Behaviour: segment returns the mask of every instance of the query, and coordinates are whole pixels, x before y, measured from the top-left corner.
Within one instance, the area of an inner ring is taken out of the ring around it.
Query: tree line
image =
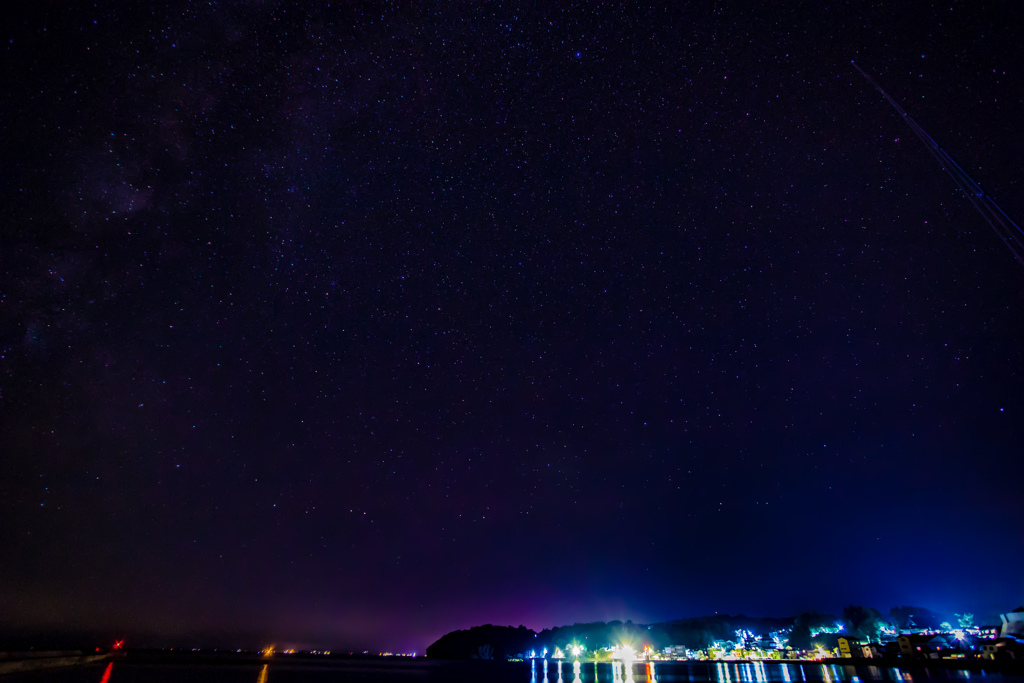
[[[947,622],[946,618],[925,608],[908,606],[892,607],[885,618],[876,608],[852,605],[845,608],[841,617],[832,614],[806,613],[793,618],[749,617],[742,614],[702,616],[646,625],[635,624],[631,621],[579,623],[536,631],[521,625],[517,627],[488,624],[446,634],[428,647],[426,653],[428,657],[451,659],[505,659],[534,656],[552,656],[556,648],[564,649],[573,644],[581,646],[590,657],[608,647],[628,643],[639,650],[646,646],[658,651],[670,646],[681,646],[691,650],[705,650],[716,642],[744,640],[755,641],[763,647],[789,646],[799,650],[807,650],[819,644],[831,650],[840,631],[870,641],[877,640],[884,629],[939,629]]]

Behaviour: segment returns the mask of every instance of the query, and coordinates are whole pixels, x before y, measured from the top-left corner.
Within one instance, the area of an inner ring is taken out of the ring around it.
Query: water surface
[[[1,678],[2,683],[232,683],[326,683],[330,681],[377,681],[397,683],[666,683],[858,683],[878,682],[899,683],[1024,683],[1024,677],[977,671],[955,670],[921,664],[906,667],[770,662],[675,662],[635,663],[627,670],[620,665],[609,663],[580,663],[534,660],[530,662],[443,661],[422,658],[349,660],[206,660],[202,661],[140,660],[128,658],[112,662],[7,675]]]

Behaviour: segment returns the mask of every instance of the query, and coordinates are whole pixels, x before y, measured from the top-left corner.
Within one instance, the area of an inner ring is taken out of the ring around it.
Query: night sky
[[[1024,366],[1024,270],[890,105],[849,63],[855,59],[1020,224],[1024,219],[1024,87],[1021,4],[955,2],[919,9],[912,3],[761,3],[741,9],[695,2],[657,9],[558,3],[539,9],[500,3],[397,3],[309,8],[264,1],[99,7],[37,2],[3,20],[0,71],[0,626],[6,633],[110,631],[134,644],[212,642],[419,650],[447,631],[487,623],[540,627],[615,618],[646,622],[718,612],[782,616],[858,604],[997,613],[1024,603]]]

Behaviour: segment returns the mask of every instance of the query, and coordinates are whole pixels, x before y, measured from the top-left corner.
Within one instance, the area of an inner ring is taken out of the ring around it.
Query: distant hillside
[[[943,615],[921,607],[892,607],[886,616],[874,609],[852,605],[844,609],[843,617],[830,614],[807,613],[794,617],[753,617],[723,614],[681,619],[647,625],[635,624],[631,621],[580,623],[546,629],[538,633],[525,627],[485,625],[447,634],[427,648],[427,656],[451,659],[501,659],[530,656],[531,651],[539,657],[575,642],[589,652],[627,642],[638,649],[648,646],[654,649],[680,645],[693,650],[706,649],[715,641],[735,641],[742,632],[760,642],[774,642],[771,636],[781,639],[797,638],[801,647],[810,647],[812,634],[824,631],[834,639],[837,626],[872,639],[881,624],[895,629],[918,628],[937,629],[957,622],[956,615]],[[986,624],[993,620],[985,617]]]
[[[505,659],[523,655],[536,647],[535,642],[538,633],[523,626],[516,628],[510,626],[504,627],[487,624],[469,629],[451,632],[443,636],[427,648],[426,655],[431,658],[450,659]]]
[[[545,651],[552,654],[556,647],[563,647],[574,642],[591,651],[625,642],[640,648],[647,646],[658,649],[673,645],[683,645],[692,649],[706,648],[715,640],[733,639],[737,630],[743,629],[758,634],[765,634],[793,626],[794,618],[766,618],[741,615],[714,615],[646,625],[635,624],[631,621],[580,623],[547,629],[537,633],[522,626],[517,628],[487,625],[452,632],[447,634],[427,648],[427,657],[455,659],[484,658],[503,659],[508,657],[527,656],[533,650],[539,657]],[[815,615],[828,623],[834,623],[835,619],[832,615]]]

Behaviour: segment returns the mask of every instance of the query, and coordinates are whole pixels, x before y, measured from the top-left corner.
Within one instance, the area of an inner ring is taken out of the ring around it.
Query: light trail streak
[[[913,120],[903,108],[876,83],[870,76],[851,60],[851,65],[866,78],[892,106],[908,125],[956,184],[966,197],[989,224],[1021,265],[1024,265],[1024,231],[1009,217],[951,157],[944,149]]]

